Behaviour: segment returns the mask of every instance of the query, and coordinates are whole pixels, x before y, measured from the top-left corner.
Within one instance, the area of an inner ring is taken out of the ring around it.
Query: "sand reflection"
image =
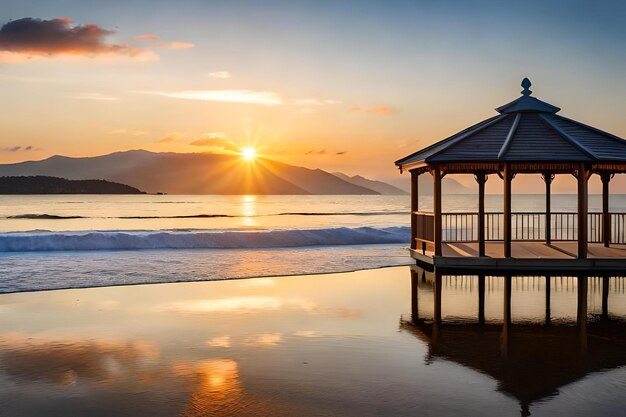
[[[145,370],[160,357],[158,346],[146,341],[115,342],[111,341],[55,340],[35,339],[23,334],[5,334],[0,336],[0,357],[4,371],[13,378],[22,381],[42,381],[64,385],[85,382],[95,383],[110,382],[133,374],[140,381],[139,373]]]
[[[263,333],[265,334],[260,334],[252,336],[248,339],[248,344],[259,347],[274,347],[278,345],[282,342],[282,335],[279,333]]]
[[[215,347],[230,348],[232,345],[231,337],[227,335],[225,336],[221,336],[215,337],[210,339],[206,342],[208,346]]]
[[[220,359],[207,360],[194,363],[180,363],[175,365],[173,369],[176,374],[183,377],[192,379],[195,384],[188,403],[181,414],[183,416],[200,416],[215,415],[227,410],[231,412],[236,409],[238,401],[243,393],[240,381],[237,362],[231,359]]]
[[[227,298],[198,300],[189,300],[170,303],[157,308],[162,311],[175,311],[187,313],[202,313],[225,312],[242,313],[259,310],[279,310],[285,308],[299,309],[309,311],[314,310],[317,304],[302,298],[284,298],[272,296],[240,296]]]

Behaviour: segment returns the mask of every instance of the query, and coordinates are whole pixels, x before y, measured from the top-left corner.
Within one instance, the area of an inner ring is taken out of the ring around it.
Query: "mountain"
[[[447,176],[442,179],[443,189],[446,194],[466,194],[474,192],[450,176]],[[426,173],[419,176],[418,185],[420,195],[433,195],[433,178],[431,174]],[[389,181],[389,183],[410,194],[411,183],[410,178],[410,174],[405,172],[404,174],[398,176],[398,178]]]
[[[143,150],[134,150],[93,157],[76,157],[55,156],[39,161],[30,161],[12,164],[0,164],[0,176],[50,176],[67,178],[72,180],[101,179],[130,185],[150,193],[165,192],[172,194],[368,194],[380,194],[375,190],[343,180],[323,170],[298,167],[259,157],[253,162],[244,162],[239,156],[205,153],[155,153]]]
[[[103,180],[70,180],[63,178],[44,176],[6,176],[0,178],[0,194],[139,194],[143,192],[133,187],[123,184],[116,183]]]
[[[410,193],[387,183],[375,180],[371,180],[363,177],[359,175],[356,175],[351,177],[345,174],[338,172],[334,172],[333,175],[347,182],[363,187],[373,190],[382,195],[406,195]]]

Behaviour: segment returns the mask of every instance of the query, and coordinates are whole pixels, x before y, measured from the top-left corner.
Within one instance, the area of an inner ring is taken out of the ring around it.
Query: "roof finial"
[[[532,93],[533,92],[529,89],[532,84],[530,80],[528,78],[524,78],[521,83],[521,86],[525,89],[520,93],[524,96],[530,96]]]

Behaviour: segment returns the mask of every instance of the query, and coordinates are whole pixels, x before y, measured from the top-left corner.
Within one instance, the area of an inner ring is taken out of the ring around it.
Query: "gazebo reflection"
[[[432,274],[415,267],[411,272],[412,293],[411,300],[411,319],[401,321],[400,328],[411,333],[428,345],[426,361],[445,360],[454,362],[490,376],[498,382],[498,390],[519,400],[522,416],[529,416],[532,404],[558,394],[559,387],[575,382],[590,373],[620,367],[626,365],[626,322],[623,317],[608,316],[608,301],[609,279],[624,279],[602,277],[602,313],[588,320],[587,307],[588,285],[587,277],[577,276],[577,307],[576,322],[570,324],[550,319],[550,280],[548,276],[546,288],[546,317],[544,321],[511,320],[512,275],[500,277],[503,281],[502,321],[497,323],[485,319],[485,276],[478,276],[478,310],[476,320],[442,320],[442,298],[444,294],[441,274]],[[420,291],[433,291],[432,316],[420,317],[419,313],[426,306],[418,306]]]

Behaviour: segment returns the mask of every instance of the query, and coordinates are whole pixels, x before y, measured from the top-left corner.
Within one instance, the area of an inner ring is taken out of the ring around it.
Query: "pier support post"
[[[544,179],[546,189],[545,194],[545,239],[547,244],[551,244],[551,184],[555,177],[555,174],[546,172],[542,174],[543,181]]]
[[[504,200],[503,204],[504,212],[503,225],[504,255],[505,258],[510,258],[512,254],[511,248],[512,236],[511,202],[512,184],[512,176],[510,163],[505,163],[503,172],[504,190]]]
[[[587,277],[581,275],[577,277],[578,283],[577,321],[581,354],[585,354],[587,351],[587,298],[588,294],[587,283]]]
[[[545,291],[545,324],[550,324],[551,320],[551,278],[550,276],[546,276]]]
[[[479,190],[478,218],[478,233],[479,255],[481,257],[485,256],[485,184],[488,178],[484,172],[480,172],[475,174],[475,180],[477,181]]]
[[[441,306],[442,300],[442,277],[441,273],[436,272],[435,275],[434,301],[434,306],[433,323],[436,325],[440,325],[442,320],[442,316],[441,314],[442,310]]]
[[[608,301],[609,291],[610,277],[608,276],[603,276],[602,279],[602,312],[601,317],[605,319],[608,318]]]
[[[419,318],[418,313],[418,279],[419,279],[417,270],[412,269],[410,270],[411,276],[411,322],[416,324]]]
[[[588,172],[585,163],[580,163],[577,174],[578,190],[578,258],[583,259],[587,258],[588,238],[588,188],[587,190],[588,182]]]
[[[434,207],[434,252],[435,256],[442,256],[442,177],[440,167],[436,166],[433,171],[434,183],[433,203]]]
[[[512,284],[512,276],[509,274],[504,277],[504,290],[503,321],[506,326],[509,326],[511,323],[511,306]]]
[[[604,171],[601,175],[602,187],[602,215],[603,231],[602,236],[603,242],[605,247],[609,247],[611,239],[611,218],[609,210],[609,184],[613,174],[605,172]]]
[[[416,233],[417,227],[417,218],[415,213],[418,211],[419,199],[418,193],[419,189],[418,184],[419,173],[415,170],[410,170],[411,178],[411,240],[410,247],[415,250],[417,247]]]
[[[483,325],[485,322],[485,275],[481,273],[478,277],[478,290],[479,294],[478,311],[478,318],[479,324]]]
[[[502,332],[500,338],[500,345],[501,357],[508,358],[508,350],[509,334],[511,323],[511,303],[512,281],[512,276],[508,273],[504,278],[504,289],[503,312],[503,323]]]

